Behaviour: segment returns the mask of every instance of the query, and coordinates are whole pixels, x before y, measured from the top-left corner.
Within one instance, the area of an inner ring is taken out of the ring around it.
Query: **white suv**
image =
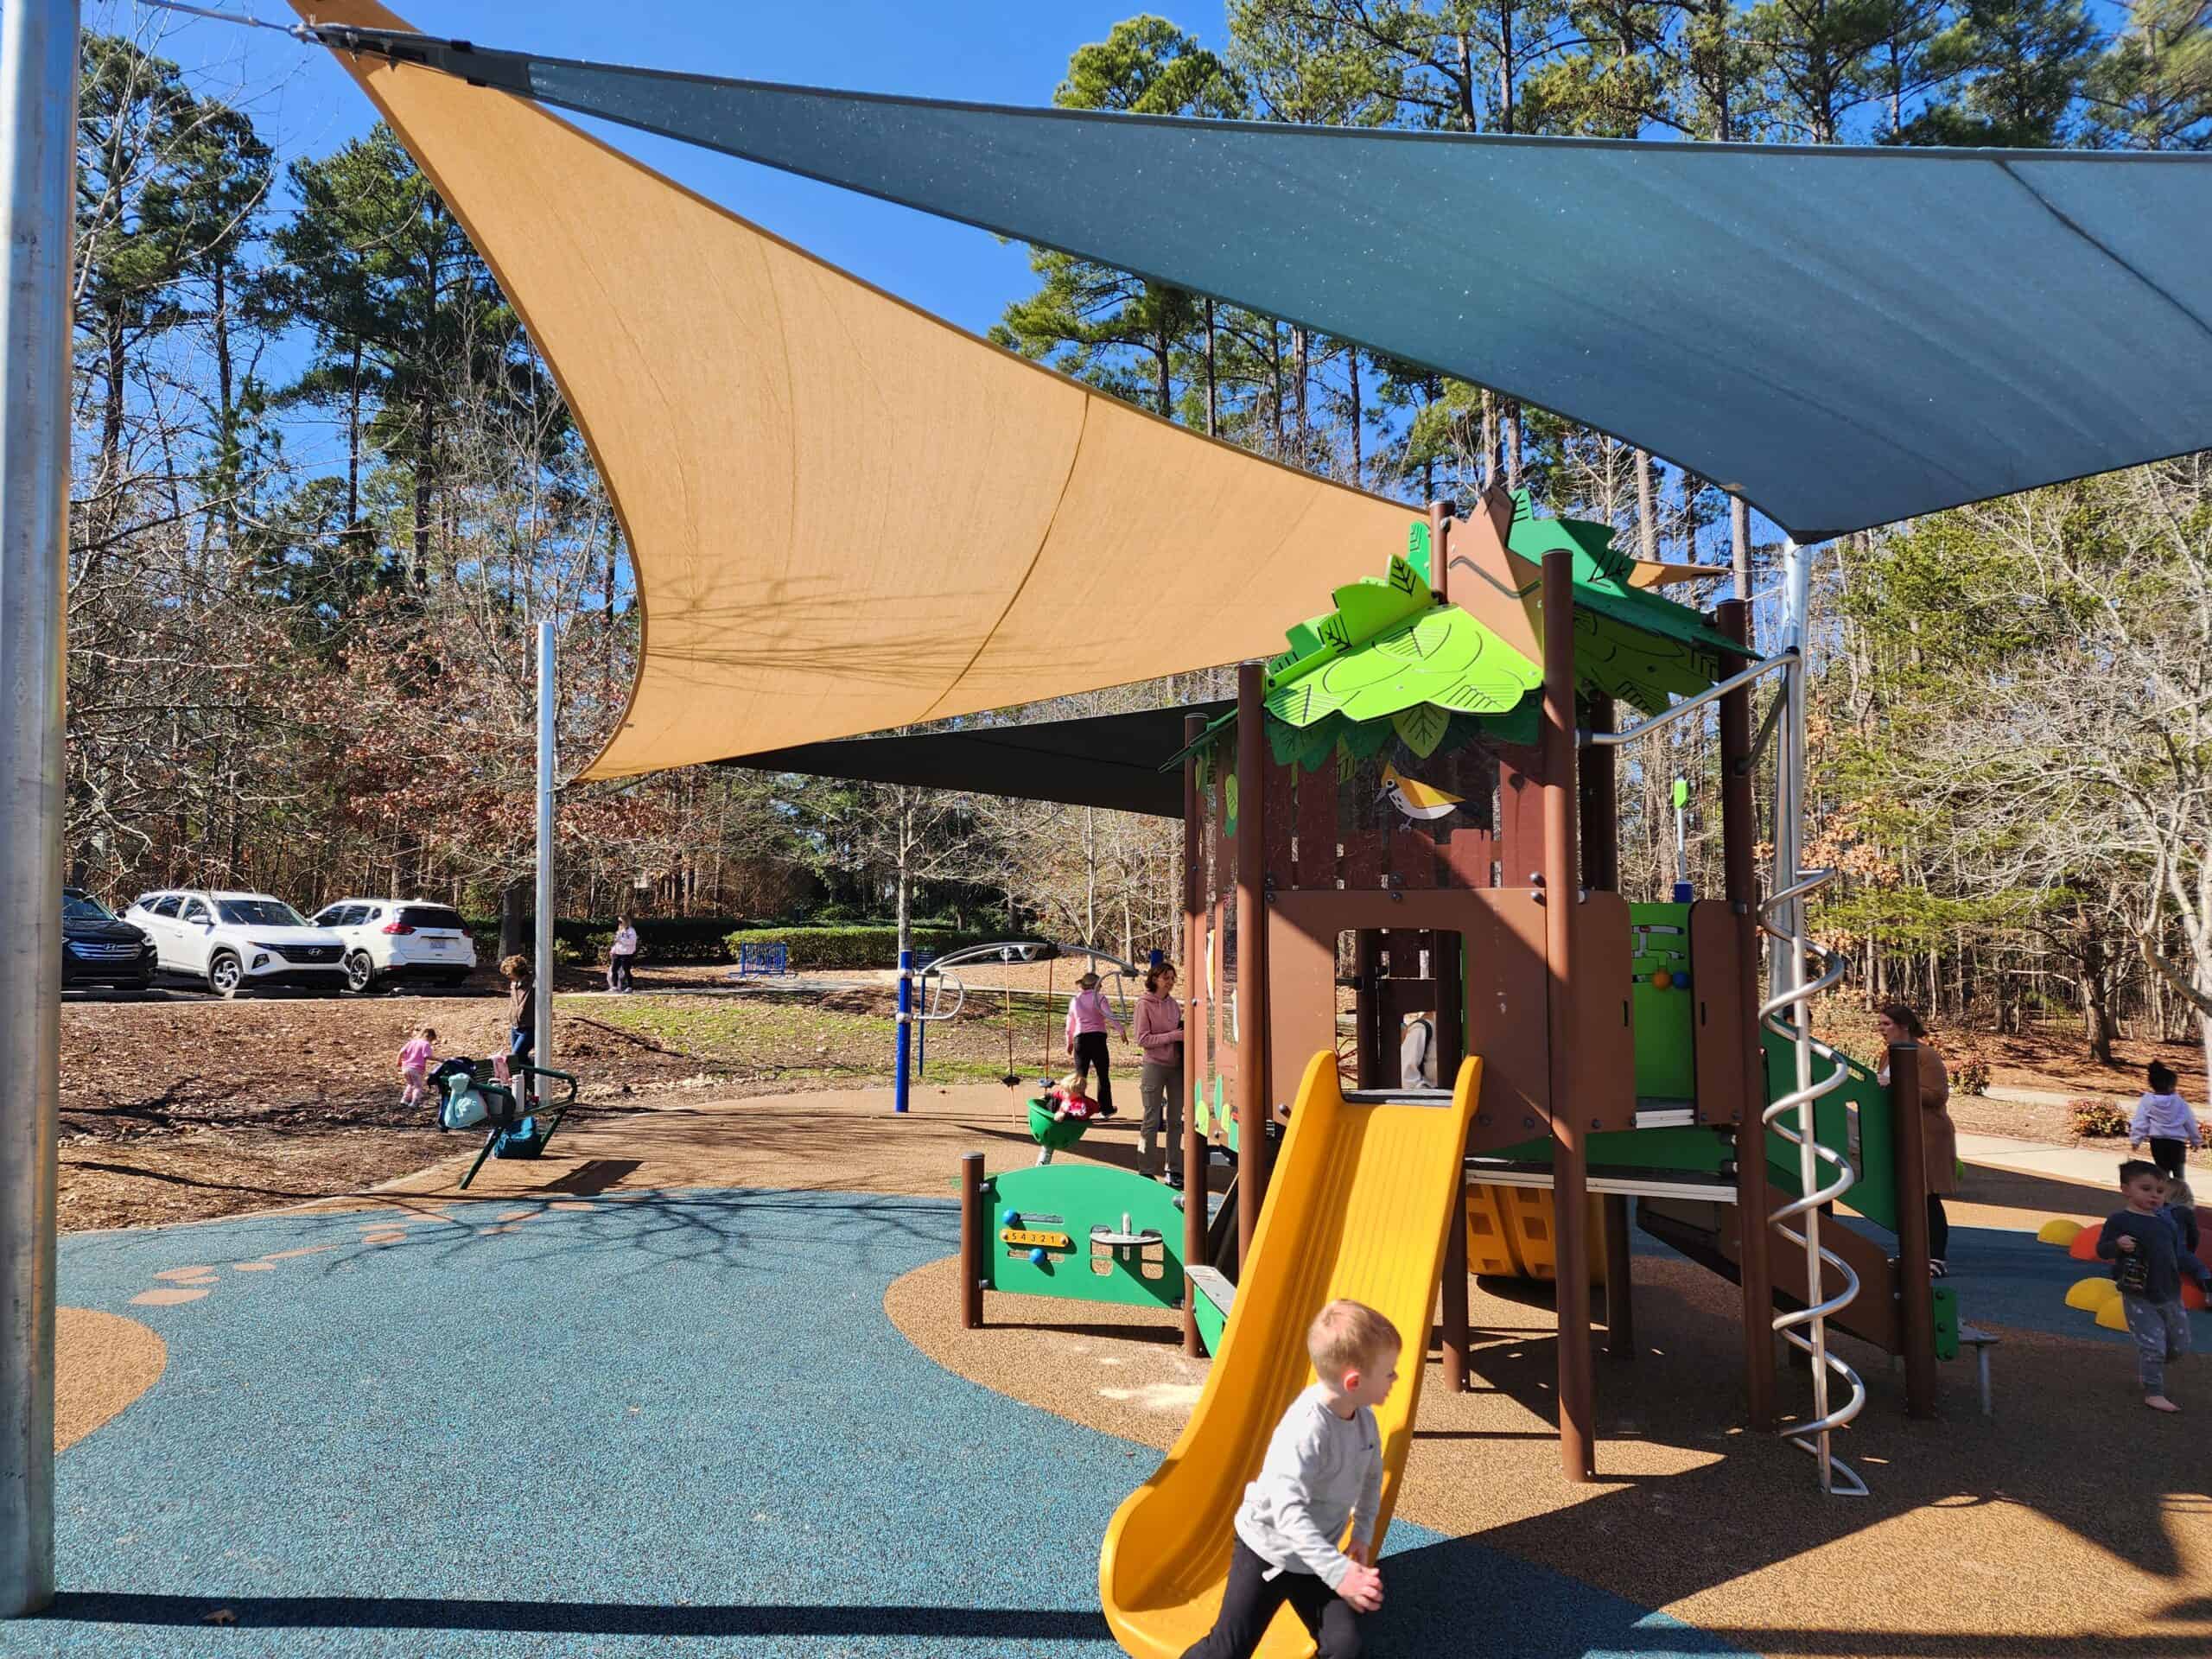
[[[161,972],[202,979],[210,989],[228,998],[243,988],[278,985],[309,986],[335,991],[344,985],[343,944],[336,934],[311,925],[283,901],[263,893],[208,890],[162,890],[140,895],[125,912],[125,918],[152,937]]]
[[[383,980],[426,980],[449,987],[459,986],[476,967],[475,948],[459,912],[448,906],[420,900],[346,899],[327,906],[315,918],[316,925],[332,931],[344,941],[343,963],[348,987],[357,993],[367,992]]]

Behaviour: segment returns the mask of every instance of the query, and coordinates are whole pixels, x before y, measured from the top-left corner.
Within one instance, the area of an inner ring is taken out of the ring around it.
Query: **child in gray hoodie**
[[[1380,1609],[1382,1580],[1372,1561],[1372,1538],[1380,1505],[1382,1461],[1380,1433],[1372,1411],[1395,1383],[1402,1338],[1386,1317],[1363,1304],[1342,1299],[1324,1308],[1308,1331],[1308,1347],[1318,1380],[1294,1400],[1275,1430],[1261,1468],[1235,1518],[1236,1538],[1221,1613],[1210,1635],[1186,1651],[1184,1659],[1249,1659],[1286,1601],[1315,1637],[1317,1659],[1354,1659],[1360,1649],[1357,1616]]]

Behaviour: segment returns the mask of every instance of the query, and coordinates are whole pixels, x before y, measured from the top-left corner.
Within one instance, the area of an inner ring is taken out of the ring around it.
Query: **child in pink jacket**
[[[1096,972],[1087,972],[1079,977],[1077,994],[1071,999],[1065,1023],[1066,1052],[1075,1064],[1076,1074],[1081,1079],[1095,1066],[1097,1077],[1096,1097],[1101,1116],[1113,1116],[1106,1030],[1109,1025],[1127,1041],[1128,1026],[1100,991],[1100,977]]]

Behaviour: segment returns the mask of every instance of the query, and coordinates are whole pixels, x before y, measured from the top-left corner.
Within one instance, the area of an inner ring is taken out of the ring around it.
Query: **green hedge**
[[[893,968],[897,964],[898,937],[896,926],[880,924],[741,928],[726,934],[726,960],[734,961],[742,944],[783,944],[787,947],[791,969],[795,971]],[[988,936],[942,927],[917,925],[910,931],[918,962],[962,947],[988,942]]]
[[[743,925],[742,918],[724,916],[701,918],[639,918],[632,920],[639,937],[639,963],[667,964],[713,964],[732,962],[735,957],[726,943],[733,928]],[[555,922],[556,959],[566,963],[604,963],[614,932],[611,922],[593,918],[561,918]],[[500,936],[498,917],[469,916],[464,918],[467,930],[478,942],[480,957],[489,962]],[[525,918],[524,931],[525,955],[534,937],[535,918]]]

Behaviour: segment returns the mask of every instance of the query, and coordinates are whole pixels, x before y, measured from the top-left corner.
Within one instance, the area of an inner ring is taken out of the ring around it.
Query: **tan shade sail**
[[[585,777],[622,776],[1027,702],[1273,652],[1331,589],[1402,548],[1414,510],[1278,466],[1174,426],[1003,352],[880,292],[702,200],[528,102],[430,71],[340,54],[487,259],[558,380],[588,441],[628,537],[645,619],[640,670],[624,721]],[[321,22],[406,29],[381,6],[349,0],[296,7]]]

